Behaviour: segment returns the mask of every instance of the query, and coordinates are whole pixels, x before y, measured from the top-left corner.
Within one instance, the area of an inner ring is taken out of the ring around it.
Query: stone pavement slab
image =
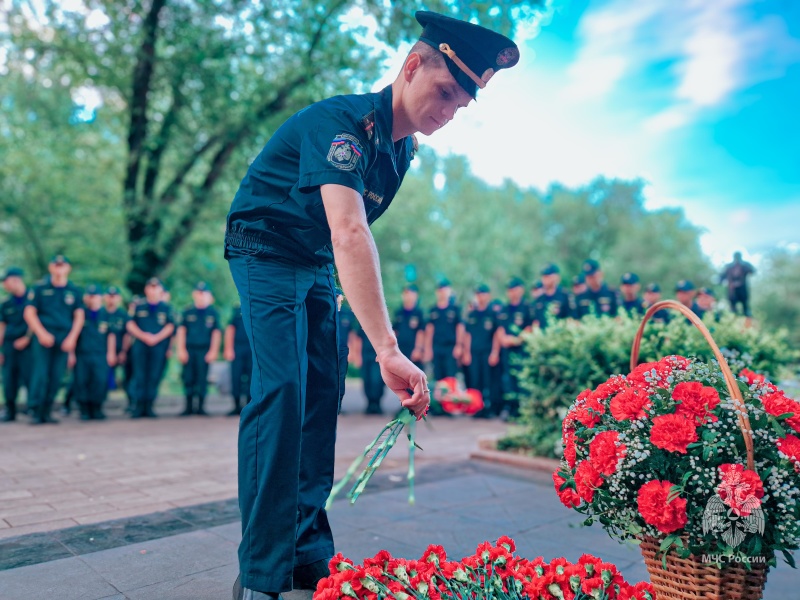
[[[398,556],[419,557],[430,543],[442,543],[450,556],[458,558],[471,553],[480,542],[508,534],[516,540],[519,554],[530,558],[542,554],[547,561],[562,555],[573,562],[585,551],[616,563],[628,581],[634,582],[648,578],[637,547],[621,545],[607,537],[601,528],[579,528],[580,517],[559,504],[547,474],[468,462],[428,467],[429,477],[418,486],[416,506],[408,506],[404,483],[390,481],[387,473],[352,506],[342,500],[335,502],[329,514],[338,550],[358,562],[384,548]],[[0,572],[0,599],[11,600],[45,597],[88,600],[105,598],[169,600],[228,600],[237,569],[236,548],[240,537],[239,524],[234,522],[131,544],[97,552],[78,553],[70,557]],[[781,563],[770,575],[763,600],[799,600],[800,579],[796,571]]]

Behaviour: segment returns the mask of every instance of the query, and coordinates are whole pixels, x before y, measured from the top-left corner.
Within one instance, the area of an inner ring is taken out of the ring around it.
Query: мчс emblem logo
[[[354,169],[359,159],[363,153],[358,139],[350,134],[343,133],[336,136],[331,145],[327,158],[330,163],[339,169],[348,171]]]

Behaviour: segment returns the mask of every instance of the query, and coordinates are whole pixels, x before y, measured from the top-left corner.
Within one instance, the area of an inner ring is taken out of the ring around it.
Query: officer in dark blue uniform
[[[622,275],[620,283],[620,304],[624,311],[631,317],[636,318],[643,316],[646,310],[643,299],[639,296],[640,282],[638,275],[634,273],[628,272]]]
[[[469,102],[495,71],[515,65],[519,52],[511,40],[480,27],[422,11],[416,15],[425,28],[393,84],[377,94],[337,96],[300,111],[279,128],[249,168],[228,215],[225,252],[242,302],[244,321],[254,352],[253,400],[241,413],[239,441],[239,497],[244,531],[239,556],[241,576],[234,588],[234,598],[276,598],[281,590],[314,589],[319,578],[328,574],[326,562],[335,552],[324,506],[332,484],[336,414],[339,394],[337,334],[332,263],[335,256],[340,281],[362,328],[375,347],[384,380],[408,408],[420,414],[430,401],[425,374],[400,352],[383,299],[378,257],[368,226],[389,207],[409,166],[414,150],[413,133],[433,134]]]
[[[6,272],[3,279],[3,287],[10,295],[0,306],[0,362],[2,366],[5,412],[2,422],[10,422],[16,420],[18,391],[23,387],[29,390],[31,367],[31,352],[30,348],[31,336],[23,315],[26,301],[27,289],[23,279],[24,273],[22,269],[11,267]]]
[[[418,287],[414,284],[406,284],[402,292],[402,305],[395,311],[392,323],[393,329],[397,338],[400,351],[420,368],[423,369],[423,362],[425,343],[425,329],[426,325],[423,312],[418,303]]]
[[[74,375],[75,393],[79,408],[81,420],[102,419],[106,418],[102,408],[107,396],[109,368],[116,362],[116,337],[111,328],[108,314],[103,305],[102,291],[98,285],[88,285],[84,292],[85,321],[77,343],[75,371]]]
[[[646,286],[644,294],[644,305],[646,310],[661,300],[661,287],[656,283],[651,283]],[[671,315],[667,309],[659,309],[651,318],[652,322],[665,324],[670,321]]]
[[[542,283],[542,292],[533,303],[534,319],[541,329],[545,329],[555,319],[566,319],[571,316],[570,299],[568,294],[560,285],[561,276],[559,267],[552,263],[545,266],[541,271]]]
[[[193,306],[182,313],[176,336],[177,355],[183,367],[182,378],[185,394],[185,409],[179,416],[188,416],[194,414],[201,416],[209,416],[204,407],[207,392],[209,365],[217,359],[221,340],[221,326],[218,312],[212,305],[213,298],[209,286],[204,282],[198,282],[192,292]],[[193,405],[197,398],[197,408]]]
[[[697,290],[692,281],[684,279],[678,281],[675,289],[677,301],[693,311],[696,315],[702,319],[704,315],[704,312],[697,303],[695,299]]]
[[[700,287],[697,293],[696,303],[700,310],[703,311],[703,316],[712,315],[715,322],[719,322],[721,315],[720,311],[716,309],[716,296],[712,288],[706,287]]]
[[[438,283],[436,291],[436,303],[429,311],[425,329],[425,342],[426,346],[425,361],[432,362],[434,379],[438,381],[447,377],[453,377],[457,374],[463,348],[464,334],[464,327],[461,317],[461,308],[453,301],[451,284],[446,278]]]
[[[466,333],[464,343],[465,352],[462,361],[469,371],[469,387],[479,390],[483,396],[484,408],[474,416],[478,418],[486,418],[496,414],[492,406],[492,379],[498,377],[498,364],[492,366],[489,361],[497,325],[497,312],[490,306],[491,300],[491,291],[488,285],[482,283],[476,287],[474,307],[468,312],[465,321],[465,327]]]
[[[385,385],[380,373],[380,366],[377,360],[377,352],[363,329],[356,322],[356,340],[355,363],[361,374],[364,394],[367,400],[367,405],[364,412],[368,415],[383,415],[381,400],[385,390]]]
[[[598,262],[592,259],[587,259],[583,264],[582,269],[586,282],[587,287],[586,294],[592,302],[592,308],[594,313],[598,316],[607,316],[616,317],[618,310],[618,302],[616,292],[610,288],[604,281],[604,275]]]
[[[122,299],[120,291],[118,287],[112,285],[107,288],[104,297],[104,307],[108,316],[109,330],[115,335],[115,359],[113,365],[110,367],[108,377],[108,389],[111,390],[117,389],[116,368],[125,365],[127,361],[127,352],[129,348],[130,340],[127,340],[126,326],[129,316],[127,312],[122,306]]]
[[[63,255],[55,255],[48,265],[50,276],[45,282],[29,290],[24,315],[26,321],[34,336],[31,359],[33,365],[29,401],[29,408],[33,409],[33,424],[58,423],[51,415],[52,406],[66,368],[69,355],[74,352],[85,318],[80,289],[69,281],[71,266],[69,260]]]
[[[242,395],[246,395],[245,405],[250,402],[250,384],[253,367],[252,358],[252,353],[242,318],[241,305],[236,305],[233,309],[229,323],[225,330],[224,341],[224,359],[230,363],[231,383],[231,389],[234,405],[228,416],[238,416],[242,409]]]
[[[593,302],[587,291],[588,290],[583,273],[573,277],[572,284],[572,291],[570,295],[570,303],[571,315],[574,319],[579,320],[592,312]]]
[[[534,314],[533,307],[524,301],[525,286],[523,281],[517,277],[512,277],[508,283],[507,290],[508,302],[498,316],[498,327],[496,337],[497,342],[493,348],[493,353],[498,352],[498,344],[502,349],[501,356],[506,384],[504,388],[503,401],[499,414],[504,418],[516,418],[519,414],[520,397],[523,392],[519,377],[520,361],[527,355],[522,334],[530,331],[534,322]]]
[[[156,417],[153,408],[166,359],[166,353],[170,338],[175,330],[173,312],[170,306],[163,301],[163,289],[161,281],[157,278],[152,278],[146,281],[144,300],[137,304],[126,327],[128,332],[135,340],[131,349],[131,357],[133,361],[133,379],[131,383],[133,402],[132,418]]]

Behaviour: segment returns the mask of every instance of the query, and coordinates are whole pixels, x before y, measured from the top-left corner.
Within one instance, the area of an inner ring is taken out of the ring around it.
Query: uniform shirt
[[[493,337],[497,328],[497,312],[492,306],[487,306],[486,310],[473,309],[468,312],[465,323],[466,331],[470,334],[471,338],[470,348],[472,352],[491,350]]]
[[[0,321],[6,324],[4,339],[4,343],[10,343],[26,335],[28,328],[27,324],[24,320],[23,314],[26,303],[26,294],[18,297],[12,295],[0,305]]]
[[[374,222],[387,208],[397,192],[413,157],[415,143],[412,136],[392,142],[392,91],[390,86],[378,93],[338,96],[313,104],[290,117],[276,132],[250,166],[235,196],[227,218],[226,257],[229,257],[228,247],[251,251],[261,256],[277,257],[299,265],[313,266],[333,263],[331,235],[320,191],[322,184],[339,184],[353,189],[362,196],[368,223]]]
[[[234,327],[234,348],[249,348],[249,341],[244,326],[241,307],[235,307],[232,312],[231,318],[228,325]]]
[[[186,335],[185,339],[187,348],[202,348],[207,350],[211,343],[211,338],[214,331],[220,329],[220,325],[219,314],[213,306],[209,306],[205,308],[198,308],[194,306],[182,312],[180,326],[184,327],[186,331]]]
[[[618,311],[618,303],[616,293],[604,282],[596,292],[587,287],[586,295],[592,302],[597,315],[600,316],[616,316]]]
[[[558,319],[567,319],[571,314],[570,298],[561,286],[557,286],[553,293],[549,295],[544,293],[536,299],[533,305],[535,319],[539,324],[542,329],[546,328],[549,321],[554,317]]]
[[[434,326],[432,345],[438,348],[451,348],[455,346],[456,340],[456,332],[458,324],[461,323],[461,312],[459,307],[455,304],[449,304],[446,308],[441,308],[435,305],[429,310],[428,322]]]
[[[739,262],[733,262],[727,265],[724,269],[721,278],[723,281],[727,281],[728,287],[730,289],[745,287],[747,282],[747,276],[755,273],[755,268],[750,263],[743,261]]]
[[[507,304],[498,315],[498,327],[503,327],[506,334],[513,336],[519,336],[524,330],[532,325],[534,320],[533,310],[531,306],[523,301],[516,305]],[[512,346],[506,349],[513,352],[524,351],[524,345]]]
[[[28,292],[27,305],[32,306],[36,309],[39,320],[46,330],[58,338],[58,334],[67,334],[72,326],[75,312],[83,307],[81,290],[69,281],[66,286],[56,287],[49,281],[33,287]]]
[[[643,299],[638,297],[630,300],[621,299],[620,304],[622,308],[626,311],[629,316],[633,317],[642,316],[645,314],[646,310]]]
[[[650,322],[667,324],[670,320],[672,315],[669,310],[665,309],[660,309],[653,314],[650,320]],[[643,307],[646,312],[650,307],[643,302]]]
[[[172,310],[168,304],[161,302],[153,305],[144,301],[136,305],[130,320],[134,322],[143,332],[150,333],[158,333],[169,324],[174,322]],[[168,341],[169,338],[163,341]]]
[[[127,323],[130,318],[127,312],[123,308],[119,307],[112,313],[107,313],[108,317],[108,322],[110,331],[115,334],[116,352],[119,353],[122,351],[123,338],[126,330]]]
[[[105,355],[107,352],[107,340],[108,336],[112,331],[108,313],[104,307],[96,311],[85,309],[85,321],[78,339],[77,348],[77,353],[81,355]]]
[[[417,332],[425,328],[425,322],[423,312],[418,305],[409,310],[401,306],[395,311],[392,326],[397,337],[399,349],[404,355],[409,356],[413,351],[416,345],[416,340]]]
[[[585,292],[578,294],[574,294],[571,298],[571,309],[573,318],[580,320],[585,316],[591,314],[593,305],[592,298]]]

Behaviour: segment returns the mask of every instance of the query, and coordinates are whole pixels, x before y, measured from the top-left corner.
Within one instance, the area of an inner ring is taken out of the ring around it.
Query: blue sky
[[[515,69],[498,73],[471,107],[460,112],[451,125],[422,141],[442,153],[466,154],[476,175],[496,184],[508,177],[522,185],[545,190],[553,181],[576,187],[599,176],[646,179],[647,208],[680,206],[692,222],[704,228],[703,247],[715,262],[725,262],[736,249],[756,259],[771,247],[800,244],[800,77],[800,3],[795,0],[572,0],[556,0],[551,13],[539,24],[538,33],[517,36],[523,57]],[[376,84],[375,89],[392,80],[407,49],[403,47],[389,62],[386,77]]]

